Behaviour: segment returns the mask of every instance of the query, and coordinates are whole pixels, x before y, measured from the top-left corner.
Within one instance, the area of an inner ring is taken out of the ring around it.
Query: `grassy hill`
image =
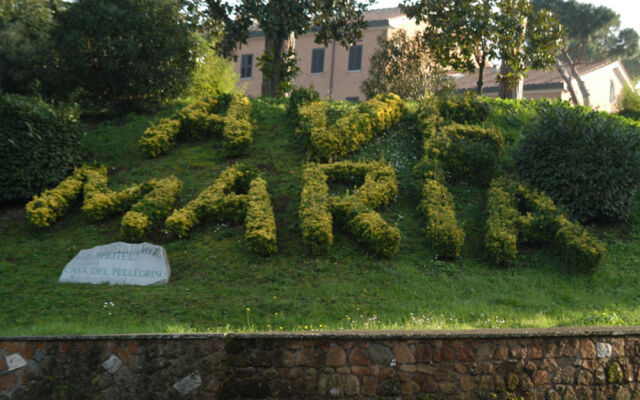
[[[410,123],[401,124],[364,146],[352,159],[373,160],[383,158],[394,164],[401,189],[395,202],[383,212],[384,219],[402,230],[400,250],[391,260],[376,258],[348,235],[338,231],[329,255],[313,258],[303,246],[297,213],[300,198],[302,167],[306,159],[304,144],[294,133],[286,114],[285,102],[269,99],[256,99],[253,110],[258,125],[250,155],[228,160],[217,140],[180,145],[158,159],[143,158],[138,152],[137,140],[148,125],[184,105],[177,103],[155,116],[132,116],[87,128],[84,143],[90,154],[88,161],[108,166],[110,187],[117,190],[148,179],[176,175],[185,183],[178,206],[185,204],[213,182],[223,169],[239,161],[260,171],[268,183],[276,217],[279,251],[266,259],[250,252],[243,238],[244,227],[206,222],[196,227],[187,239],[172,239],[160,230],[151,234],[150,241],[166,247],[173,272],[169,285],[155,287],[61,284],[56,282],[63,268],[79,250],[117,241],[121,215],[93,224],[76,208],[46,231],[28,226],[23,207],[0,209],[0,335],[23,335],[72,333],[189,332],[334,329],[532,327],[575,325],[640,324],[640,240],[626,231],[635,231],[634,227],[614,227],[598,230],[609,249],[604,262],[592,276],[568,272],[548,250],[524,249],[518,268],[498,269],[484,262],[484,243],[486,190],[464,185],[453,186],[457,214],[462,220],[467,237],[461,258],[455,262],[440,261],[423,238],[412,168],[421,156],[421,145]],[[505,129],[508,145],[514,145],[518,135],[518,121],[510,121],[505,115],[493,114],[489,120]]]

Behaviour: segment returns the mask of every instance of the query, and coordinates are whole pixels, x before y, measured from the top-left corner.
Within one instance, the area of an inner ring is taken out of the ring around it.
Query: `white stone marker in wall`
[[[597,358],[607,358],[611,357],[612,353],[612,348],[611,344],[599,342],[596,344]]]
[[[65,267],[58,282],[103,284],[104,283],[143,286],[168,283],[171,272],[167,254],[163,247],[147,243],[132,244],[121,242],[117,242],[80,251]]]
[[[183,396],[198,388],[202,384],[202,380],[199,372],[194,372],[177,382],[172,385],[175,390],[179,392]]]
[[[122,365],[123,364],[122,362],[116,355],[112,354],[102,365],[104,369],[112,375],[116,373]]]
[[[5,358],[6,364],[8,371],[12,371],[26,366],[27,365],[27,361],[19,354],[15,353],[10,355]]]

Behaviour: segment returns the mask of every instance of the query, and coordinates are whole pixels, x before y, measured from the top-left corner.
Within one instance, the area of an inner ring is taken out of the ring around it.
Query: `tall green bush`
[[[26,200],[48,188],[55,186],[72,172],[75,164],[79,163],[81,154],[80,140],[81,134],[76,111],[68,107],[52,105],[39,98],[16,95],[0,94],[0,159],[2,163],[0,170],[0,202],[18,200]]]
[[[60,15],[52,35],[59,73],[56,89],[59,93],[75,94],[89,107],[100,110],[106,107],[113,112],[127,112],[146,109],[181,92],[187,84],[197,56],[197,39],[180,12],[177,2],[170,0],[79,0],[69,4],[68,10]]]
[[[555,202],[565,207],[579,221],[607,220],[623,220],[629,216],[634,202],[634,195],[640,182],[640,132],[638,127],[608,113],[596,112],[584,107],[575,107],[559,102],[547,102],[540,105],[539,118],[524,132],[524,136],[515,150],[514,157],[518,174],[535,187],[546,192]]]
[[[37,82],[43,80],[45,70],[43,67],[48,61],[50,43],[49,38],[50,32],[54,25],[54,17],[56,10],[61,10],[63,3],[59,0],[1,0],[0,8],[0,91],[11,93],[30,94],[37,88]]]
[[[630,87],[625,85],[621,94],[616,101],[615,108],[618,114],[624,117],[631,118],[636,120],[640,120],[640,94]]]

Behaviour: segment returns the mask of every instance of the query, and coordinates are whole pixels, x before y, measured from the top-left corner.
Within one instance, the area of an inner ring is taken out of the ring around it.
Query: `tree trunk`
[[[563,55],[564,60],[569,67],[569,70],[573,79],[575,79],[581,92],[583,99],[583,105],[590,106],[590,94],[584,82],[578,73],[574,63],[567,51],[563,51],[562,55]]]
[[[486,56],[483,54],[479,63],[479,70],[478,68],[479,74],[477,84],[476,92],[478,95],[482,95],[484,80],[484,73],[486,65]]]
[[[578,100],[577,95],[574,88],[573,87],[571,78],[567,73],[564,66],[559,62],[556,62],[556,68],[566,85],[571,97],[572,101],[574,105],[578,105],[579,104]]]
[[[280,83],[282,72],[282,59],[285,40],[281,38],[271,38],[267,36],[265,39],[265,51],[264,55],[268,57],[263,65],[261,69],[263,74],[261,92],[262,96],[278,96],[280,91]]]
[[[511,68],[507,62],[503,60],[500,67],[499,80],[499,97],[502,99],[509,99],[514,98],[514,89],[512,83],[511,78],[506,78],[507,75],[513,72],[512,68]]]

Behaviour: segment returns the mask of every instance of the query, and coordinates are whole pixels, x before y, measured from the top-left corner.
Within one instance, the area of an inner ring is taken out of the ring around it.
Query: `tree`
[[[239,45],[246,42],[253,19],[265,34],[265,54],[258,60],[263,76],[262,95],[281,95],[288,89],[288,84],[297,73],[295,62],[294,41],[296,36],[313,31],[315,35],[315,42],[327,46],[331,40],[335,40],[345,47],[352,45],[362,36],[361,30],[367,26],[363,14],[369,4],[369,0],[245,0],[232,6],[222,0],[207,0],[209,20],[208,26],[214,34],[220,34],[223,39],[217,47],[224,56],[231,56]]]
[[[369,78],[362,83],[362,90],[369,99],[379,93],[391,92],[395,93],[406,99],[418,99],[424,97],[427,92],[440,90],[440,87],[433,87],[438,82],[442,82],[443,73],[441,69],[431,61],[427,50],[418,38],[408,36],[404,30],[398,30],[388,37],[384,34],[378,38],[378,48],[371,58]]]
[[[585,62],[621,58],[631,58],[638,54],[638,43],[640,39],[637,32],[632,29],[626,29],[620,30],[619,16],[612,10],[604,6],[594,6],[590,4],[579,3],[574,0],[533,0],[534,8],[551,10],[558,16],[565,32],[562,45],[559,50],[558,59],[556,66],[558,71],[565,81],[574,103],[579,104],[578,97],[571,83],[572,79],[576,80],[585,105],[589,105],[589,99],[590,95],[576,68],[580,64]]]
[[[500,58],[511,69],[503,74],[502,79],[509,83],[515,76],[519,79],[525,75],[528,68],[546,66],[553,58],[554,52],[549,50],[554,47],[560,34],[558,25],[551,13],[544,11],[534,13],[528,0],[419,0],[415,3],[402,3],[401,8],[408,16],[426,24],[422,37],[433,58],[444,67],[451,67],[457,70],[474,72],[478,68],[479,76],[476,92],[481,95],[484,84],[483,77],[488,60]]]
[[[59,62],[58,67],[60,84],[55,89],[64,93],[80,92],[80,99],[87,102],[97,109],[104,107],[119,113],[145,109],[181,92],[187,83],[189,75],[195,64],[197,41],[174,0],[79,0],[70,4],[68,10],[59,16],[57,26],[53,32],[54,50]]]
[[[43,70],[47,61],[46,57],[49,45],[49,34],[54,24],[54,16],[61,5],[57,1],[47,0],[1,0],[0,5],[0,65],[0,89],[5,92],[26,94],[33,91],[38,81],[42,80]]]

